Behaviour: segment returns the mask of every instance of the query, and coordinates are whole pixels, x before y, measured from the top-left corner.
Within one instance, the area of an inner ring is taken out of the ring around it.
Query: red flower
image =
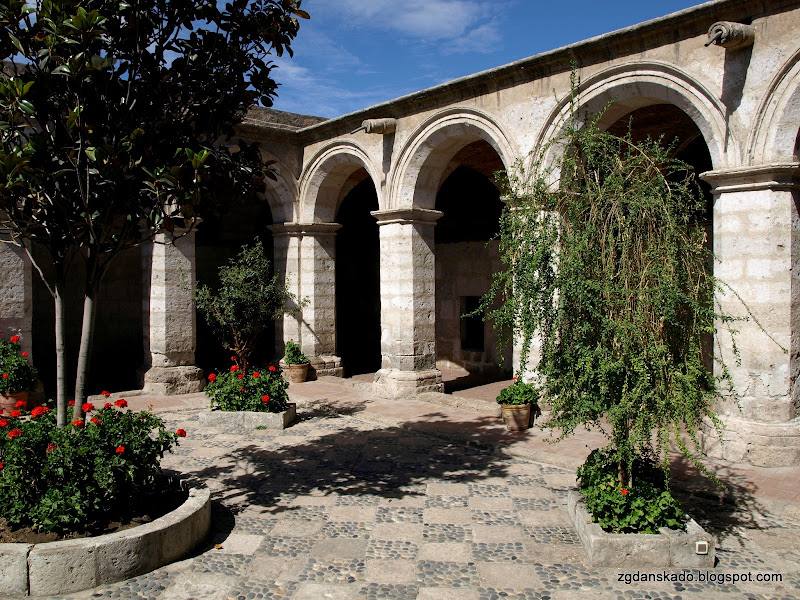
[[[17,343],[20,341],[20,337],[17,335],[10,337],[10,341],[13,343]]]
[[[113,403],[119,408],[124,408],[128,406],[128,404],[126,400],[122,398],[121,398],[117,400]]]
[[[181,428],[176,431],[176,434],[180,437],[186,437],[187,434],[185,430]]]
[[[74,400],[70,400],[67,405],[71,407],[75,405],[75,401]]]
[[[269,395],[265,395],[263,396],[262,397],[262,403],[268,403],[270,399],[270,397]]]
[[[23,357],[28,357],[28,353],[26,352],[22,352],[21,355]]]
[[[258,372],[254,372],[253,375],[254,378],[258,378],[260,375],[260,373]]]
[[[11,430],[8,434],[9,439],[14,439],[21,436],[23,432],[19,429],[13,429],[15,430]]]
[[[2,462],[0,462],[0,469],[3,469],[4,466]]]
[[[245,374],[239,373],[238,375],[238,379],[243,379],[244,375]]]
[[[15,403],[15,408],[26,408],[27,404],[27,402],[23,400],[20,400]]]
[[[237,360],[237,356],[231,356],[231,361],[235,361]]]
[[[9,413],[9,416],[13,418],[17,418],[22,416],[22,414],[21,412],[17,410],[14,410]]]
[[[4,418],[0,418],[0,428],[4,428],[8,426],[8,421]]]
[[[215,382],[215,381],[217,377],[215,373],[211,373],[208,377],[208,379],[211,383]]]
[[[269,370],[270,372],[274,372],[276,371],[276,367],[274,366],[269,366]]]
[[[83,420],[79,419],[77,419],[71,422],[71,424],[77,428],[79,428],[79,429],[84,427],[84,423]]]
[[[243,391],[241,392],[245,391],[245,388],[244,387],[240,387],[240,391]]]
[[[106,409],[109,409],[113,407],[112,403],[108,402],[104,405],[105,410]]]
[[[58,449],[57,448],[56,444],[52,443],[52,442],[48,444],[46,451],[48,453],[56,449]]]
[[[230,367],[230,372],[235,372],[239,371],[239,367],[238,365],[234,365]]]
[[[7,379],[9,376],[9,374],[7,373],[3,373],[3,379]]]
[[[123,454],[125,451],[125,447],[120,445],[120,446],[117,447],[115,451],[116,454]]]
[[[621,490],[621,494],[624,496],[628,495],[629,491],[628,489],[622,488]]]
[[[108,391],[103,391],[102,390],[101,395],[107,398],[110,397],[111,393]]]
[[[39,406],[34,408],[31,412],[31,417],[36,418],[45,414],[51,411],[51,409],[47,407],[41,406]]]
[[[81,408],[82,408],[83,412],[87,413],[91,411],[95,408],[93,404],[88,402],[83,404]]]
[[[96,425],[100,425],[101,423],[101,422],[98,418],[94,417],[91,420],[92,423]]]

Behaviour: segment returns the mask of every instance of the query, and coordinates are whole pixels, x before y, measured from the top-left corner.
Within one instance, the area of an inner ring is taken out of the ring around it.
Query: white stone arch
[[[294,209],[299,193],[297,182],[291,174],[291,170],[286,165],[269,153],[262,151],[262,156],[265,163],[271,163],[270,167],[276,175],[276,181],[265,176],[265,183],[266,189],[264,195],[271,211],[273,223],[282,223],[293,220],[294,214]]]
[[[307,223],[314,222],[330,223],[335,221],[336,213],[341,196],[341,191],[350,176],[359,169],[364,168],[373,182],[381,181],[377,175],[379,171],[374,165],[367,152],[353,142],[339,140],[325,146],[312,157],[300,178],[300,186],[299,201],[295,208],[295,221]],[[379,195],[379,206],[383,207],[380,196],[379,187],[375,185]]]
[[[781,66],[771,82],[754,117],[753,126],[747,142],[746,159],[749,165],[776,163],[798,162],[800,150],[797,146],[800,129],[800,48]]]
[[[410,137],[399,154],[399,158],[390,176],[389,208],[396,209],[416,208],[431,209],[435,207],[436,196],[448,163],[467,144],[481,140],[487,142],[497,153],[506,169],[513,161],[515,156],[510,139],[496,120],[487,114],[471,108],[454,107],[438,113],[420,125]]]
[[[728,134],[725,108],[721,101],[696,78],[670,64],[656,61],[637,61],[611,67],[590,76],[581,82],[578,90],[579,96],[578,116],[597,114],[608,106],[599,124],[601,128],[606,128],[637,108],[657,104],[671,104],[682,110],[698,127],[708,148],[714,169],[724,168],[735,162],[740,155],[738,141]],[[535,148],[539,149],[562,132],[570,116],[570,96],[566,95],[551,112],[536,140]],[[558,145],[551,148],[545,162],[550,165],[557,159]]]

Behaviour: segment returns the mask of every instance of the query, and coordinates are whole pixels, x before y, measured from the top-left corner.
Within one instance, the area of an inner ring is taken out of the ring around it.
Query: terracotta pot
[[[502,415],[508,431],[523,431],[529,428],[531,423],[531,404],[517,405],[513,405],[501,404]]]
[[[290,382],[295,383],[301,383],[306,381],[309,365],[309,363],[305,363],[303,364],[288,364],[287,367],[289,371],[289,376]]]
[[[8,415],[9,412],[15,409],[16,402],[22,400],[28,403],[25,410],[30,410],[32,407],[29,402],[29,392],[25,391],[20,392],[9,392],[0,394],[0,408],[4,411],[3,415]]]

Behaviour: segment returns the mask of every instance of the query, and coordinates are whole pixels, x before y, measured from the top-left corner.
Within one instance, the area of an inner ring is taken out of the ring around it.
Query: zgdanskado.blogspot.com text
[[[782,582],[782,574],[771,572],[754,572],[750,571],[728,572],[717,572],[706,570],[684,570],[673,572],[666,571],[656,572],[644,572],[618,573],[618,581],[627,585],[656,582],[701,582],[714,583],[722,585],[746,582]]]

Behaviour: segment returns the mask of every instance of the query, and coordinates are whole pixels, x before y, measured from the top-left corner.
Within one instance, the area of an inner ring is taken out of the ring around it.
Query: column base
[[[195,366],[187,365],[185,366],[163,367],[143,367],[139,374],[139,379],[143,395],[149,395],[162,396],[194,393],[202,391],[206,385],[202,369]]]
[[[310,361],[309,374],[309,379],[313,380],[323,376],[343,377],[343,368],[341,362],[341,357],[330,355],[308,357]]]
[[[732,416],[721,416],[724,425],[722,442],[710,423],[701,434],[702,449],[708,456],[736,462],[743,462],[763,467],[795,466],[800,463],[800,418],[787,422],[764,422],[752,421]]]
[[[381,369],[375,375],[375,380],[373,384],[373,392],[378,396],[384,398],[395,399],[412,397],[425,392],[444,392],[441,370],[435,369],[416,371],[403,371],[395,369]]]

